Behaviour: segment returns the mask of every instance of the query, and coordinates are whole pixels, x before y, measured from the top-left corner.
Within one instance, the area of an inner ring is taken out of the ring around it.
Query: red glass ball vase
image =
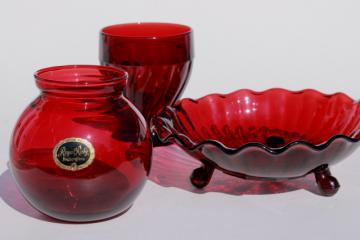
[[[341,161],[351,154],[360,144],[360,103],[342,93],[328,95],[309,89],[295,92],[283,89],[270,89],[263,92],[259,92],[244,89],[228,94],[211,94],[199,99],[182,99],[173,106],[165,109],[162,114],[153,119],[153,130],[162,143],[175,142],[186,151],[202,162],[203,166],[193,171],[191,178],[193,185],[200,188],[205,187],[210,181],[215,167],[227,174],[247,179],[259,180],[278,181],[302,177],[308,174],[314,174],[321,194],[327,196],[334,195],[338,190],[340,185],[330,172],[329,167]]]
[[[82,222],[103,220],[121,214],[131,206],[145,184],[150,167],[152,151],[152,147],[148,128],[144,119],[139,111],[121,94],[126,83],[127,74],[123,71],[102,66],[74,65],[47,68],[39,71],[35,74],[36,82],[41,91],[41,95],[33,101],[22,114],[14,130],[11,145],[11,169],[17,183],[23,195],[36,209],[49,216],[65,221]]]
[[[102,65],[106,65],[123,69],[129,73],[129,79],[124,91],[125,96],[141,111],[148,123],[152,117],[157,115],[165,106],[172,105],[179,97],[184,89],[190,74],[193,56],[193,37],[191,28],[185,25],[166,23],[130,23],[128,24],[120,24],[106,27],[102,29],[100,39],[100,61]]]

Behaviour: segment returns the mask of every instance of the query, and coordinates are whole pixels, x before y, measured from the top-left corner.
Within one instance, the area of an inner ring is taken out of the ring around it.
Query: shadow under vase
[[[66,223],[59,220],[50,217],[40,212],[31,206],[25,199],[17,187],[15,182],[9,169],[5,170],[0,176],[0,196],[3,201],[9,206],[13,209],[27,216],[44,221],[48,222],[61,223]]]

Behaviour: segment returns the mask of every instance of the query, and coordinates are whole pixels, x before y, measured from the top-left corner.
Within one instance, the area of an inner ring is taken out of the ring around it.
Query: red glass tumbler
[[[41,94],[28,106],[19,119],[14,131],[11,146],[11,170],[20,189],[24,196],[34,207],[48,216],[67,221],[80,222],[95,221],[110,218],[126,211],[132,204],[144,185],[149,172],[152,150],[152,146],[148,129],[145,120],[140,113],[122,94],[126,81],[127,75],[124,71],[102,66],[75,65],[46,68],[35,73],[36,83],[41,90]]]
[[[192,31],[190,27],[184,25],[167,23],[129,23],[109,26],[102,29],[100,39],[100,61],[102,65],[106,65],[123,69],[128,72],[129,76],[128,82],[125,88],[125,95],[142,113],[148,123],[152,117],[158,115],[165,106],[173,104],[180,96],[186,84],[190,74],[193,56]]]

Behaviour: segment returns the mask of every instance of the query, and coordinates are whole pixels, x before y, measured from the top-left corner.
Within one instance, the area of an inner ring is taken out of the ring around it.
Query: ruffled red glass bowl
[[[167,107],[161,115],[153,119],[152,130],[162,143],[176,142],[185,150],[203,163],[202,167],[194,170],[191,177],[191,182],[197,187],[201,188],[208,184],[215,168],[228,174],[247,179],[268,180],[274,181],[302,177],[310,173],[314,173],[321,194],[328,196],[335,194],[339,187],[339,183],[330,173],[329,166],[335,164],[349,155],[360,145],[360,110],[359,103],[342,93],[327,95],[314,90],[306,90],[294,92],[283,89],[271,89],[263,92],[256,92],[249,90],[241,90],[228,94],[212,94],[196,100],[186,99],[179,101],[172,107]]]

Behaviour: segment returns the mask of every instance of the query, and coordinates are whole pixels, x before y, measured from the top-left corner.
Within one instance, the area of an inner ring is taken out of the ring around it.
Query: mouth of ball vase
[[[110,67],[94,65],[65,65],[63,66],[58,66],[41,69],[34,74],[37,86],[44,92],[57,94],[87,95],[91,94],[96,95],[106,95],[121,92],[125,86],[128,76],[125,71]]]

